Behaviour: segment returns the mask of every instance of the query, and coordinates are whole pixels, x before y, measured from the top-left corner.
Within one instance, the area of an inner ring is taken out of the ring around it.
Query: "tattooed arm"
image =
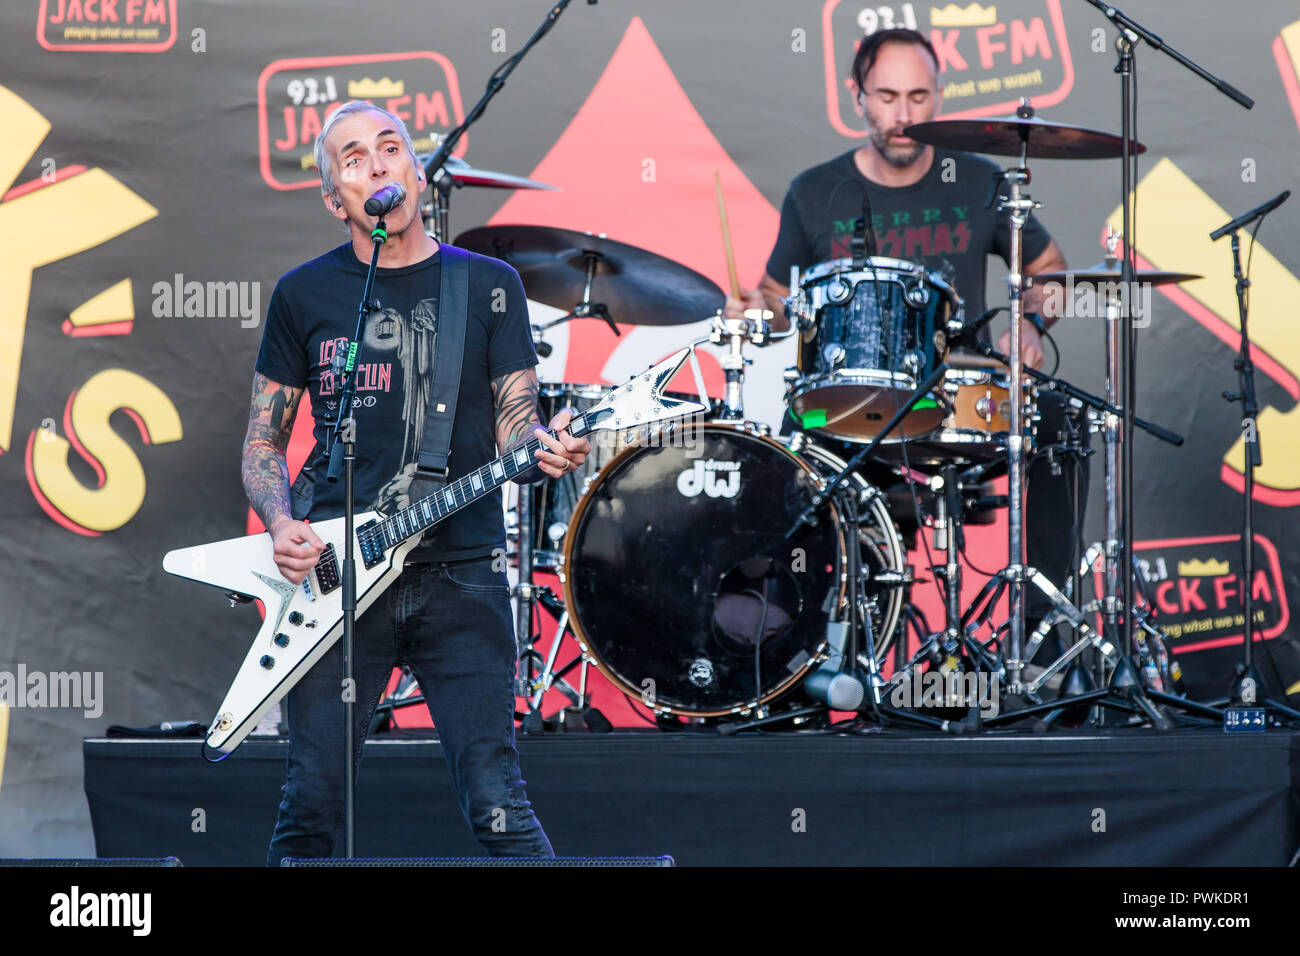
[[[541,426],[538,404],[538,383],[535,369],[529,368],[508,373],[490,381],[496,417],[495,437],[499,452],[504,453],[536,436],[545,447],[536,451],[537,465],[513,479],[520,484],[536,482],[547,476],[556,477],[583,463],[590,450],[589,441],[562,434],[558,439],[550,437]],[[558,432],[568,425],[573,415],[572,410],[564,409],[553,418],[548,427]]]
[[[254,375],[249,422],[242,453],[242,475],[244,488],[251,506],[273,538],[275,561],[284,577],[295,584],[300,583],[314,564],[324,545],[306,523],[292,519],[289,498],[289,487],[286,451],[293,422],[303,390],[275,383],[260,373]]]

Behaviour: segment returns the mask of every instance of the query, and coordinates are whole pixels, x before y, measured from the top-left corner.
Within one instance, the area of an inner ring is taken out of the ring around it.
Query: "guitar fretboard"
[[[446,485],[433,494],[423,498],[368,527],[357,535],[367,565],[401,542],[424,531],[487,494],[497,490],[508,481],[529,470],[537,464],[535,453],[545,446],[535,437],[484,466]],[[574,437],[581,437],[591,431],[585,414],[575,417],[566,431]],[[550,437],[558,437],[557,431],[547,430]]]

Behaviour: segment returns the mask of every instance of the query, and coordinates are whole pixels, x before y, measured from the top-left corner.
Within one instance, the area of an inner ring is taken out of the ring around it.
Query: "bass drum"
[[[592,476],[631,443],[623,432],[599,430],[588,435],[591,449],[583,464],[558,477],[523,487],[531,497],[534,567],[543,570],[555,570],[562,552],[563,541],[576,506]],[[607,398],[615,389],[613,385],[562,383],[541,383],[538,398],[542,421],[549,423],[563,408],[568,407],[579,413],[585,412]],[[699,402],[699,395],[679,392],[664,392],[669,397]],[[710,400],[710,412],[702,413],[706,418],[717,414],[720,403]]]
[[[845,539],[840,513],[832,506],[789,541],[786,532],[812,500],[835,456],[809,448],[804,456],[748,426],[705,424],[670,430],[655,444],[625,448],[596,475],[576,508],[565,539],[560,575],[573,628],[585,653],[618,688],[658,712],[705,718],[749,713],[798,685],[826,653],[826,622],[844,605],[843,558]],[[897,537],[882,508],[863,509],[884,520],[881,538],[894,538],[894,547],[880,549],[885,562],[902,556]],[[898,617],[882,622],[878,650],[883,653]]]

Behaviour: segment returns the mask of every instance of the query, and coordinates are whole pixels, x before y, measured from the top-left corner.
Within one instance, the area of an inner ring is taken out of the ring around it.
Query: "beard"
[[[904,134],[901,127],[889,130],[884,130],[874,123],[869,123],[868,130],[870,139],[873,145],[889,165],[898,168],[908,167],[917,161],[925,148],[925,144],[915,142],[907,146],[891,144],[890,137]]]

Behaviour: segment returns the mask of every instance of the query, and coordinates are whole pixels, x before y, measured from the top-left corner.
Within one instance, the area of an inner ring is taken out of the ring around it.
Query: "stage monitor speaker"
[[[673,857],[667,855],[654,857],[557,857],[553,858],[503,857],[361,858],[300,859],[288,858],[282,860],[281,867],[674,867],[675,863]]]
[[[29,859],[14,858],[0,859],[0,867],[183,867],[181,860],[173,856],[163,858],[131,858],[43,859],[39,858]]]

